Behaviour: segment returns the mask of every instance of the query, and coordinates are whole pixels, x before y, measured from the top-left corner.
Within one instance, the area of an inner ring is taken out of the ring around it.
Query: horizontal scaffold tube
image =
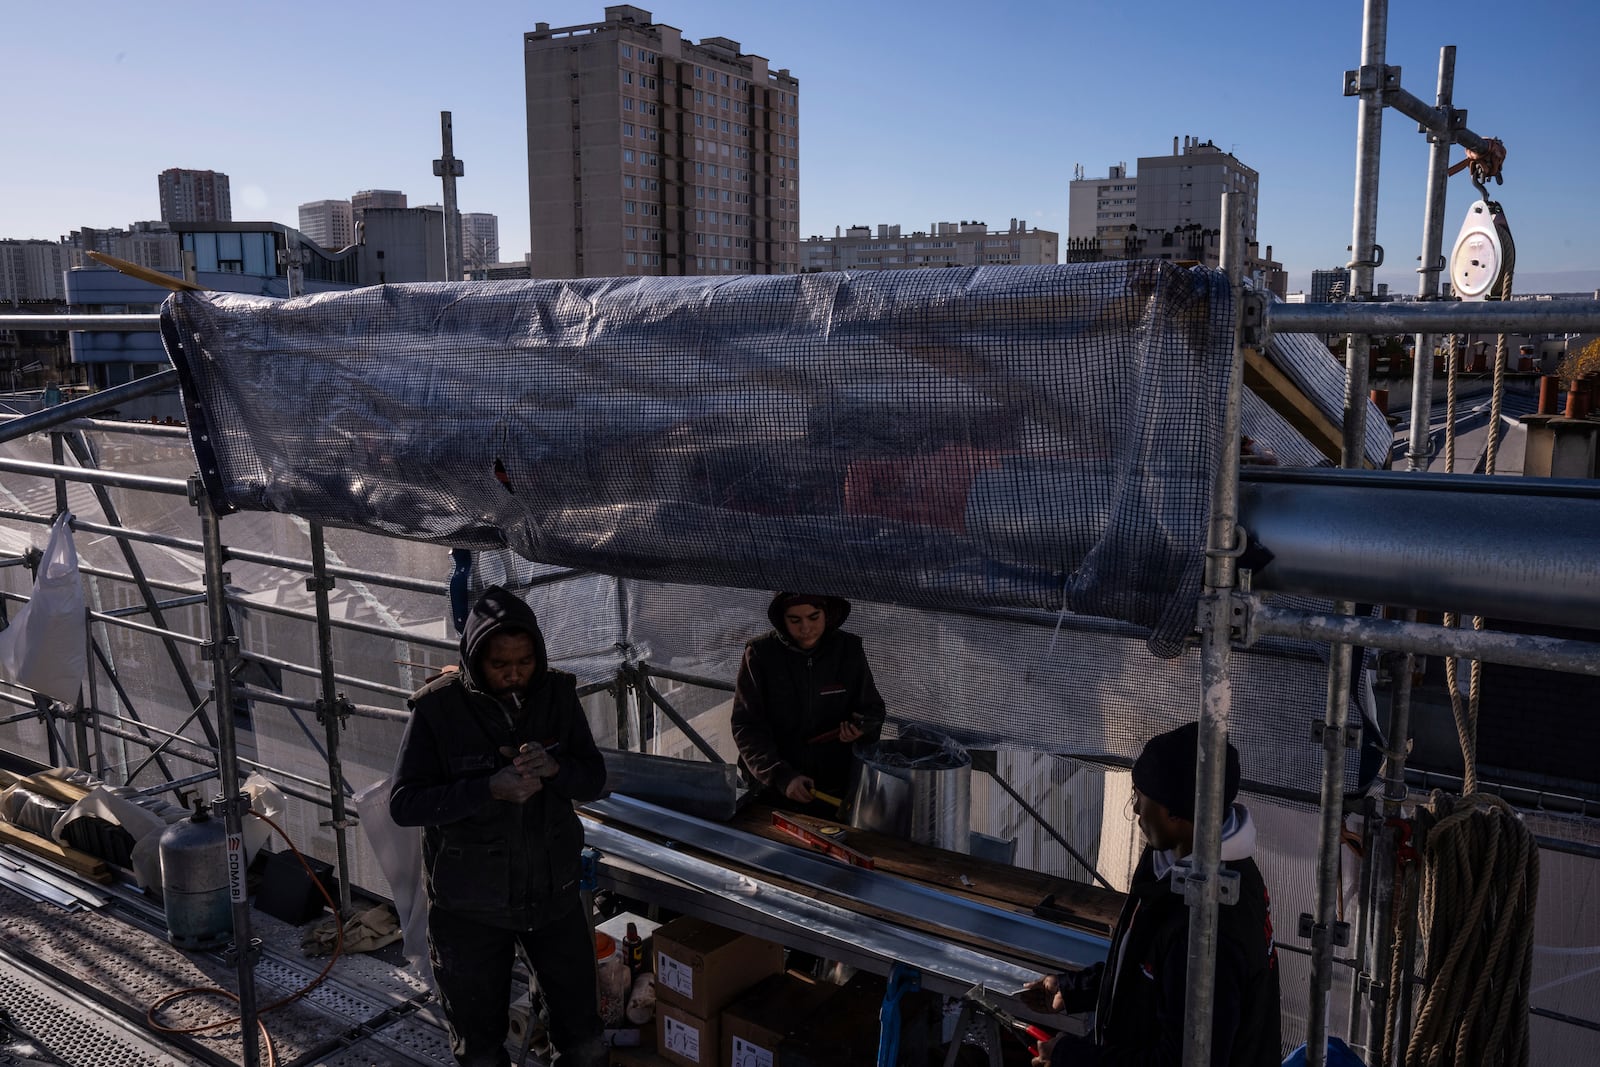
[[[1581,629],[1600,627],[1600,567],[1595,566],[1596,531],[1600,531],[1600,483],[1479,476],[1441,476],[1390,472],[1253,470],[1242,477],[1240,521],[1252,545],[1241,565],[1251,568],[1253,589]]]
[[[1462,628],[1352,616],[1323,615],[1258,603],[1251,612],[1251,633],[1260,636],[1281,636],[1334,644],[1357,645],[1423,655],[1458,656],[1523,667],[1600,676],[1600,644],[1535,635],[1473,630],[1469,625]]]
[[[1326,304],[1270,303],[1265,310],[1265,326],[1272,333],[1353,334],[1548,332],[1600,332],[1600,300],[1564,300],[1560,301],[1506,301],[1484,302],[1422,301],[1355,302]]]

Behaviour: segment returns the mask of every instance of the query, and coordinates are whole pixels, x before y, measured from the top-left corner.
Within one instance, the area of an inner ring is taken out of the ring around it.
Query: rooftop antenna
[[[461,237],[461,222],[457,204],[456,179],[464,175],[464,162],[453,155],[453,131],[451,111],[441,111],[442,157],[433,161],[433,173],[442,179],[443,193],[446,272],[448,281],[459,282],[463,276]]]

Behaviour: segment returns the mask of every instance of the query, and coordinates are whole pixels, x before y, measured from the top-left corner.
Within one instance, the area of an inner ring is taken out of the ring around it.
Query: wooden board
[[[1044,897],[1054,895],[1054,904],[1072,916],[1062,924],[1101,936],[1109,936],[1121,909],[1124,895],[1115,891],[920,844],[803,814],[786,813],[795,821],[820,832],[825,828],[835,831],[834,839],[872,858],[878,871],[895,875],[994,906],[1031,914]],[[747,806],[732,822],[737,828],[768,839],[793,844],[794,839],[771,825],[771,808],[760,804]]]
[[[110,884],[115,878],[105,861],[88,854],[56,843],[23,830],[8,823],[0,822],[0,843],[13,845],[55,862],[99,883]]]
[[[1321,412],[1304,392],[1261,352],[1254,349],[1245,349],[1245,384],[1297,431],[1336,465],[1340,462],[1343,448],[1342,430]],[[1363,461],[1363,467],[1371,469],[1372,463]]]

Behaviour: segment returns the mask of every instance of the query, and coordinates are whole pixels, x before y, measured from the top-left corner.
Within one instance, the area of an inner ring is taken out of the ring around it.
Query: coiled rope
[[[1538,845],[1513,808],[1498,797],[1480,793],[1459,798],[1435,791],[1428,812],[1435,821],[1426,833],[1419,892],[1420,924],[1426,935],[1423,995],[1404,1061],[1407,1067],[1525,1067],[1529,1062],[1528,1000],[1531,983],[1534,915],[1539,878]]]

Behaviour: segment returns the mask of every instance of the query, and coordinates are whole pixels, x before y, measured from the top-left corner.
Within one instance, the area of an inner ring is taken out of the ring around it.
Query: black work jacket
[[[812,650],[802,650],[775,630],[747,644],[737,677],[731,723],[742,766],[753,778],[781,794],[797,775],[811,776],[817,789],[840,797],[847,790],[853,761],[851,745],[834,739],[812,742],[813,737],[854,718],[869,742],[878,738],[884,715],[884,703],[876,688],[860,637],[834,628],[829,630]]]
[[[533,929],[572,908],[581,875],[582,827],[572,805],[602,795],[606,769],[578,700],[574,676],[547,668],[543,641],[528,610],[525,621],[510,611],[517,627],[534,633],[539,667],[518,711],[478,688],[470,669],[443,675],[418,690],[411,699],[412,716],[402,743],[390,793],[390,812],[397,824],[424,827],[423,862],[430,905],[472,917],[487,924],[516,929]],[[550,750],[560,770],[523,804],[492,799],[488,782],[493,773],[511,761],[500,749],[514,750],[531,740]],[[464,663],[472,664],[497,626],[493,622],[475,628],[470,619],[463,638]]]
[[[1183,1059],[1189,918],[1188,902],[1172,888],[1171,877],[1155,878],[1152,851],[1147,847],[1136,869],[1099,982],[1093,1040],[1063,1038],[1052,1061],[1057,1064],[1125,1065],[1129,1067],[1180,1067]],[[1256,863],[1248,858],[1222,864],[1240,875],[1240,899],[1236,904],[1219,906],[1217,969],[1213,990],[1212,1066],[1217,1067],[1277,1067],[1282,1061],[1279,980],[1268,893]]]

